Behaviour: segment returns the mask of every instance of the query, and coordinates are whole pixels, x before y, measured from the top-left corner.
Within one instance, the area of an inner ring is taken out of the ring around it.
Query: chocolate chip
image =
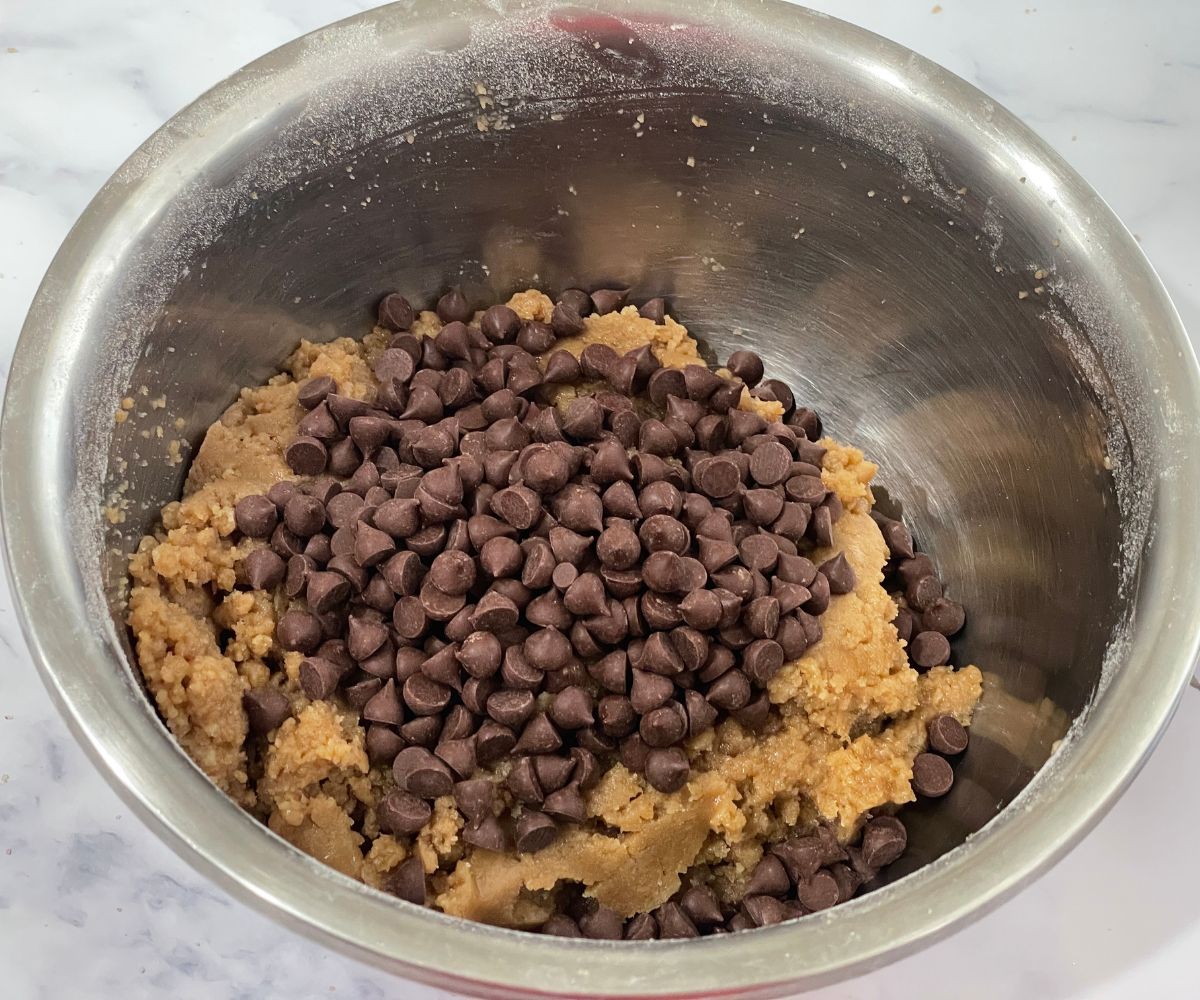
[[[548,794],[561,789],[570,781],[576,765],[572,758],[550,755],[540,755],[531,759],[538,784],[544,793]]]
[[[780,858],[776,855],[768,853],[764,855],[751,874],[745,886],[745,895],[755,895],[784,896],[791,888],[791,880]]]
[[[951,650],[949,642],[942,633],[931,631],[923,631],[914,636],[909,644],[908,650],[910,658],[916,666],[925,669],[946,664],[949,660]]]
[[[586,807],[583,797],[575,786],[567,786],[547,794],[542,807],[543,811],[551,817],[573,823],[582,823],[587,815]]]
[[[556,670],[565,665],[571,656],[571,646],[569,640],[556,628],[542,628],[530,635],[524,644],[524,654],[530,665],[541,671]]]
[[[546,362],[545,375],[545,381],[559,383],[573,383],[579,380],[583,374],[579,363],[575,356],[566,350],[557,350],[550,354]]]
[[[627,674],[628,670],[627,655],[624,650],[618,650],[604,656],[588,666],[588,673],[607,691],[622,694],[627,690]]]
[[[248,719],[250,733],[257,735],[264,735],[276,728],[291,715],[290,702],[286,696],[275,687],[265,686],[246,691],[243,696],[242,703]]]
[[[502,631],[516,625],[520,615],[520,610],[512,600],[503,594],[493,590],[485,593],[476,606],[475,612],[470,621],[475,629],[496,632]]]
[[[414,746],[402,750],[397,756],[393,765],[393,775],[399,787],[422,799],[433,799],[452,793],[453,783],[449,767],[440,759],[424,747]]]
[[[428,581],[445,594],[459,596],[466,594],[474,585],[477,571],[475,561],[464,552],[450,550],[442,552],[434,558],[427,576]]]
[[[405,721],[403,709],[394,679],[388,679],[381,690],[374,695],[363,707],[361,711],[362,718],[367,721],[390,725],[399,726]]]
[[[553,506],[554,513],[563,526],[579,533],[597,533],[603,529],[603,505],[599,495],[577,484],[568,484],[555,498]]]
[[[740,349],[729,356],[726,366],[731,373],[744,382],[746,386],[752,388],[760,382],[764,373],[764,367],[761,357],[753,352]]]
[[[390,293],[381,300],[378,307],[377,315],[379,325],[389,330],[396,331],[406,331],[411,327],[415,317],[413,308],[405,297],[397,293]]]
[[[370,764],[391,766],[398,752],[406,746],[405,739],[389,726],[375,724],[367,727],[364,745]],[[355,707],[350,697],[350,687],[346,692],[348,703]],[[376,677],[369,682],[359,683],[380,683]]]
[[[768,720],[770,711],[770,703],[767,692],[763,691],[752,699],[746,706],[732,713],[733,718],[743,727],[752,731],[756,732],[762,728]]]
[[[434,751],[437,757],[447,764],[459,779],[469,778],[476,771],[477,763],[474,739],[469,737],[458,739],[446,739],[443,726],[443,733]]]
[[[932,603],[922,614],[921,618],[924,629],[937,632],[948,637],[955,635],[960,631],[965,623],[965,612],[961,604],[945,598],[939,598]]]
[[[475,778],[461,781],[454,785],[453,794],[457,808],[470,821],[474,823],[492,815],[495,798],[495,790],[492,781],[486,778]]]
[[[458,322],[465,322],[471,318],[473,311],[460,287],[455,286],[439,298],[436,305],[437,316],[445,323]]]
[[[641,670],[633,670],[630,689],[630,702],[635,712],[644,715],[666,704],[674,695],[675,685],[671,679],[665,676]]]
[[[942,586],[939,580],[931,574],[927,574],[914,580],[906,586],[905,595],[908,606],[914,611],[923,612],[929,609],[936,601],[942,597]]]
[[[511,841],[507,834],[496,817],[487,814],[477,821],[471,823],[463,830],[462,837],[465,842],[475,847],[499,853],[508,852],[511,848]]]
[[[679,904],[673,901],[668,901],[658,908],[655,913],[659,930],[658,936],[662,939],[687,939],[699,937],[699,932],[695,925],[684,911]]]
[[[822,564],[819,568],[819,572],[827,579],[831,594],[846,594],[853,591],[857,583],[855,574],[843,552]]]
[[[521,325],[521,320],[517,313],[509,307],[504,305],[493,305],[486,310],[480,320],[480,328],[487,339],[493,343],[507,343],[512,341]]]
[[[645,419],[639,428],[638,447],[642,452],[662,457],[672,456],[680,446],[677,437],[670,427],[662,421],[655,419]]]
[[[548,847],[558,838],[558,830],[553,820],[544,814],[527,808],[516,821],[514,832],[516,851],[522,854],[535,853]]]
[[[319,620],[312,613],[299,610],[289,610],[278,620],[276,634],[281,646],[286,650],[310,654],[316,650],[322,639],[322,632]]]
[[[307,697],[314,701],[328,699],[333,694],[342,675],[342,671],[333,663],[320,657],[313,656],[302,661],[299,670],[299,679],[301,687]]]
[[[550,706],[548,714],[555,725],[564,730],[577,730],[591,725],[594,721],[594,709],[592,696],[583,687],[571,686],[559,692]]]
[[[796,890],[799,901],[810,911],[816,911],[828,908],[836,904],[839,899],[839,889],[836,881],[829,872],[821,870],[805,881],[798,884]]]
[[[792,461],[791,454],[785,445],[776,441],[768,441],[756,447],[750,457],[750,476],[761,486],[769,487],[782,482],[788,477]]]
[[[538,713],[524,726],[513,752],[532,755],[557,752],[562,746],[562,739],[546,714]]]
[[[954,775],[952,767],[943,757],[930,753],[920,753],[914,760],[913,767],[912,788],[918,795],[931,798],[944,796],[953,785]]]
[[[728,670],[711,683],[706,696],[708,701],[718,708],[728,711],[735,711],[744,707],[749,703],[751,696],[751,687],[748,678],[739,670]]]
[[[744,566],[752,570],[767,572],[774,568],[779,557],[779,546],[769,534],[752,534],[745,538],[738,547],[738,553]]]
[[[741,481],[741,476],[737,466],[730,458],[719,457],[705,460],[698,464],[693,474],[695,484],[703,494],[713,499],[719,499],[732,495]]]
[[[570,917],[564,914],[555,914],[544,923],[540,929],[543,934],[562,937],[577,938],[583,936],[578,924]]]
[[[646,779],[656,790],[666,793],[675,792],[686,783],[690,770],[686,755],[680,748],[673,747],[665,749],[652,749],[647,756],[645,766]]]
[[[278,523],[278,512],[275,504],[265,496],[256,494],[247,496],[238,501],[234,508],[235,525],[245,536],[253,538],[269,538]]]
[[[286,566],[282,558],[269,548],[260,548],[253,551],[247,555],[243,563],[246,580],[252,589],[261,590],[272,590],[283,582],[286,570]]]
[[[503,725],[514,728],[522,726],[532,715],[536,707],[533,692],[526,690],[502,690],[494,693],[487,700],[487,714]]]
[[[624,930],[624,939],[635,941],[658,939],[658,927],[654,917],[648,913],[639,913],[630,918]]]
[[[871,867],[877,869],[894,862],[903,854],[907,844],[907,831],[900,819],[889,816],[881,816],[870,820],[864,827],[861,848],[863,860]]]
[[[823,574],[817,573],[809,585],[810,597],[802,606],[805,611],[813,616],[823,614],[828,607],[831,593],[828,580]]]
[[[675,591],[681,580],[680,558],[676,553],[668,551],[657,551],[647,557],[643,564],[643,577],[647,586],[652,590],[660,594],[669,594]]]
[[[823,506],[815,509],[812,513],[811,520],[808,525],[808,532],[819,546],[827,547],[833,543],[832,527],[833,521],[829,508]]]
[[[597,905],[596,908],[581,915],[579,919],[579,927],[585,937],[597,940],[621,940],[625,921],[617,912],[603,905]]]
[[[402,690],[404,703],[417,715],[424,716],[438,715],[449,703],[452,695],[451,689],[431,679],[421,672],[407,678],[404,682]]]
[[[888,518],[874,510],[871,515],[880,529],[890,554],[895,558],[910,559],[915,556],[912,537],[908,529],[902,522]]]
[[[683,891],[679,899],[679,906],[696,926],[710,926],[720,923],[724,918],[719,901],[711,888],[703,885],[694,885]]]
[[[618,359],[617,353],[609,346],[605,344],[590,344],[584,348],[579,357],[581,369],[583,376],[589,379],[600,381],[607,379],[611,367]]]
[[[433,746],[437,739],[442,727],[442,718],[438,715],[428,715],[410,721],[400,727],[400,734],[412,745],[428,748]]]
[[[752,927],[769,927],[777,923],[787,920],[787,906],[779,900],[772,896],[749,896],[742,900],[742,912],[736,916],[744,916],[746,923],[744,927],[740,924],[735,928],[733,922],[737,917],[730,921],[730,928],[736,930],[748,929]]]
[[[426,900],[426,885],[424,869],[419,858],[412,856],[384,875],[380,886],[386,891],[406,901],[424,907]]]
[[[583,331],[584,323],[580,313],[566,303],[560,301],[554,306],[551,316],[551,326],[555,334],[560,337],[569,337],[577,335]]]
[[[599,698],[596,709],[598,724],[601,731],[606,735],[619,738],[630,734],[637,725],[637,717],[629,698],[619,694],[612,694]]]
[[[522,324],[516,343],[523,350],[531,354],[541,354],[549,350],[555,344],[556,336],[566,336],[571,334],[563,334],[560,323],[555,323],[552,317],[552,325],[547,325],[537,321],[529,321]]]
[[[521,484],[500,490],[492,499],[491,504],[492,510],[503,520],[518,530],[529,530],[542,515],[542,505],[539,496],[531,489]]]
[[[968,746],[968,734],[966,729],[952,716],[948,714],[940,714],[929,721],[927,728],[930,747],[941,754],[950,755],[956,755],[962,753]]]
[[[502,725],[491,720],[485,720],[475,735],[477,760],[481,764],[488,764],[499,760],[511,753],[516,743],[516,739],[512,731]],[[477,682],[470,681],[464,687],[464,697],[472,684]]]
[[[377,807],[377,816],[382,832],[405,836],[415,835],[428,823],[432,815],[432,809],[428,803],[408,792],[396,789],[388,793]]]
[[[705,698],[701,693],[695,690],[687,690],[685,694],[685,709],[687,717],[689,737],[694,737],[707,730],[713,726],[719,713]]]

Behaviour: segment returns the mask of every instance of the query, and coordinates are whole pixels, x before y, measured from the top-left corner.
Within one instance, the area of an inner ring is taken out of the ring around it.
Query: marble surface
[[[445,998],[334,955],[259,916],[197,876],[129,814],[77,748],[46,695],[29,660],[4,582],[0,587],[0,993],[12,999],[73,997],[266,998],[288,996]],[[1194,240],[1200,221],[1200,9],[1194,0],[1162,0],[1150,6],[1115,0],[942,0],[833,0],[812,5],[885,34],[946,65],[1006,105],[1060,149],[1108,200],[1146,247],[1194,335],[1200,336],[1200,300]],[[364,0],[4,0],[0,5],[0,373],[5,375],[20,323],[51,256],[90,197],[131,150],[186,102],[245,62],[301,33],[370,5]],[[1199,826],[1200,692],[1188,692],[1156,755],[1114,810],[1070,856],[1032,888],[966,930],[915,957],[814,996],[859,999],[919,995],[928,1000],[1029,996],[1048,999],[1195,996],[1195,956],[1200,949],[1200,872],[1193,860],[1194,832]]]

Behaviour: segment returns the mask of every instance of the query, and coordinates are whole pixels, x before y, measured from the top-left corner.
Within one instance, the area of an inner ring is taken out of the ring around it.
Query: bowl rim
[[[1161,736],[1200,654],[1200,604],[1200,582],[1184,571],[1200,558],[1200,543],[1177,505],[1200,494],[1200,459],[1186,455],[1170,481],[1162,481],[1157,546],[1177,545],[1175,565],[1155,561],[1156,592],[1174,597],[1158,618],[1163,634],[1139,641],[1136,663],[1127,658],[1077,729],[1010,806],[961,846],[904,879],[833,910],[755,933],[689,942],[616,943],[550,938],[475,924],[391,900],[293,848],[222,795],[172,740],[147,699],[126,705],[103,671],[79,670],[79,663],[114,661],[114,634],[83,622],[64,626],[56,598],[75,587],[56,538],[63,521],[29,489],[52,460],[40,446],[54,439],[33,415],[54,397],[45,365],[76,330],[83,283],[103,268],[105,247],[126,239],[130,208],[152,179],[107,183],[74,226],[47,272],[21,332],[6,393],[0,447],[0,499],[8,574],[22,628],[43,681],[76,737],[120,796],[182,857],[241,900],[348,955],[427,983],[480,995],[766,995],[833,982],[907,954],[988,911],[1052,865],[1097,822],[1124,789]],[[988,147],[1004,141],[1053,183],[1065,216],[1088,217],[1107,253],[1118,261],[1148,320],[1141,335],[1179,363],[1154,371],[1183,414],[1177,426],[1161,428],[1171,439],[1200,425],[1200,370],[1178,315],[1137,243],[1095,192],[1039,137],[971,85],[906,48],[854,25],[777,0],[765,0],[750,11],[738,4],[716,3],[791,39],[885,67],[901,82],[916,75],[938,79],[937,93],[922,94]],[[173,156],[211,141],[197,124],[217,122],[250,92],[269,99],[271,80],[297,64],[311,40],[350,24],[384,29],[399,18],[410,27],[450,16],[505,17],[505,4],[418,0],[363,12],[277,48],[218,84],[165,124],[130,158]],[[703,17],[684,0],[586,0],[573,6],[615,13],[651,9]],[[511,4],[524,15],[554,2]],[[1039,844],[1038,850],[1014,851],[1017,843]]]

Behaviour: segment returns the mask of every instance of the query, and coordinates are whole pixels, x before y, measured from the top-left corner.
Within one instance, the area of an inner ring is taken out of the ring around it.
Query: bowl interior
[[[936,68],[840,23],[767,5],[755,16],[724,7],[698,18],[669,3],[644,2],[607,13],[582,7],[478,5],[403,5],[371,13],[276,53],[187,112],[126,165],[101,197],[104,214],[71,250],[72,277],[45,288],[39,309],[75,310],[89,336],[51,344],[67,394],[39,432],[56,455],[54,481],[74,539],[61,568],[118,652],[128,653],[121,624],[124,559],[164,503],[178,494],[190,451],[242,386],[268,378],[300,340],[364,334],[380,294],[398,289],[420,303],[452,282],[483,303],[524,287],[629,285],[633,300],[660,294],[715,358],[748,346],[843,438],[879,462],[884,508],[902,513],[970,615],[954,655],[985,670],[987,689],[954,793],[914,818],[910,867],[939,857],[985,825],[1024,788],[1121,662],[1117,638],[1145,593],[1136,586],[1164,443],[1154,439],[1150,371],[1167,365],[1120,333],[1159,292],[1148,270],[1112,256],[1125,234],[1089,191],[1001,110]],[[132,698],[142,698],[124,654],[112,660]],[[114,425],[110,416],[126,394],[135,401],[129,419]],[[1108,241],[1087,225],[1093,210],[1112,231]],[[1096,293],[1123,280],[1123,297]]]

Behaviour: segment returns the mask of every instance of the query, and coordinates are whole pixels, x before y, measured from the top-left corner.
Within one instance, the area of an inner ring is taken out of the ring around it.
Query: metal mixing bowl
[[[10,570],[31,648],[62,711],[109,780],[169,844],[232,892],[326,943],[412,977],[487,995],[770,994],[831,981],[907,952],[988,909],[1046,868],[1090,827],[1126,785],[1164,728],[1198,651],[1200,378],[1176,313],[1132,238],[1081,178],[1010,114],[948,72],[863,30],[782,4],[639,0],[605,4],[417,2],[372,11],[299,40],[259,60],[201,98],[150,139],[101,191],[60,250],[30,312],[12,368],[2,430],[3,512]],[[163,503],[178,495],[187,463],[170,462],[172,439],[194,444],[242,386],[268,378],[300,339],[364,333],[377,295],[395,287],[420,300],[453,280],[482,302],[524,287],[632,285],[634,300],[660,293],[718,356],[751,345],[826,418],[828,428],[882,462],[882,482],[972,614],[956,655],[986,670],[987,688],[953,794],[912,817],[912,874],[844,907],[763,931],[708,940],[621,945],[540,937],[459,922],[372,892],[291,848],[226,800],[180,752],[131,671],[120,594],[126,556]],[[126,394],[135,407],[123,424],[112,416]]]

